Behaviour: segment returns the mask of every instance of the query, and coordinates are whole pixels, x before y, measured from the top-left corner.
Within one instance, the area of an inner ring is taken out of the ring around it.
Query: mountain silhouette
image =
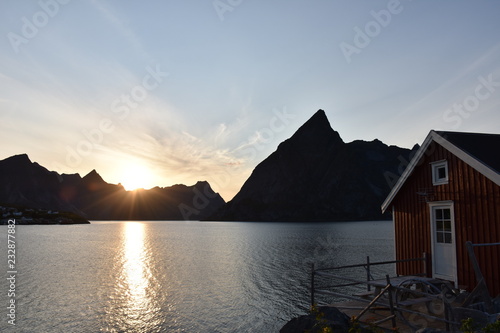
[[[257,166],[235,197],[209,218],[212,220],[249,221],[342,221],[387,219],[388,217],[381,214],[380,206],[391,187],[387,180],[386,174],[397,174],[401,158],[408,160],[411,150],[387,145],[378,140],[368,142],[359,140],[346,144],[337,132],[332,129],[324,111],[320,109],[288,139],[281,143],[275,151]]]
[[[108,184],[94,169],[82,178],[79,174],[60,174],[48,170],[37,163],[32,162],[26,154],[21,154],[10,157],[0,162],[0,204],[74,212],[92,220],[197,220],[202,219],[212,214],[225,203],[219,194],[215,193],[208,182],[201,181],[192,186],[178,185],[162,188],[158,187],[148,190],[126,191],[122,185]]]

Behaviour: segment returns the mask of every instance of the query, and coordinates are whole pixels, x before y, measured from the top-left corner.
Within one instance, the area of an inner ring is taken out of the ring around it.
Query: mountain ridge
[[[258,164],[235,197],[211,216],[209,220],[254,221],[333,221],[378,220],[389,218],[380,212],[380,204],[391,189],[385,177],[387,173],[397,174],[400,156],[408,160],[411,150],[394,146],[387,146],[379,140],[367,141],[357,140],[346,144],[337,132],[333,130],[324,111],[320,109],[289,138],[280,143],[275,151]]]
[[[199,220],[211,214],[225,203],[221,196],[213,191],[209,183],[205,181],[200,181],[191,186],[179,184],[168,187],[158,187],[148,190],[126,191],[121,184],[108,184],[94,169],[83,177],[78,174],[59,174],[54,171],[50,171],[36,162],[32,162],[26,153],[12,156],[0,161],[0,203],[40,209],[49,209],[72,212],[93,220]],[[195,205],[199,200],[203,201],[203,205]]]
[[[117,220],[141,219],[146,220],[184,220],[197,219],[231,221],[347,221],[388,219],[389,215],[382,215],[379,207],[390,190],[394,180],[401,172],[401,161],[408,161],[416,145],[412,150],[388,145],[377,139],[370,141],[357,140],[346,143],[332,127],[324,111],[319,109],[290,137],[279,144],[276,150],[256,166],[237,194],[227,203],[213,190],[207,181],[199,181],[193,186],[178,184],[163,188],[158,186],[148,190],[126,191],[121,184],[108,184],[95,169],[82,177],[78,174],[59,174],[31,161],[27,154],[14,155],[0,162],[0,203],[9,203],[74,212],[90,219]]]

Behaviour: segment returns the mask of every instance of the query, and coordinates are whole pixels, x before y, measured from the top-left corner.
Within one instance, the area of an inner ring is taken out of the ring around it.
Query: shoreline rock
[[[301,333],[305,332],[316,333],[324,332],[324,327],[330,327],[335,333],[348,333],[350,326],[350,318],[344,313],[334,307],[323,306],[315,309],[309,314],[293,318],[280,329],[279,333]]]

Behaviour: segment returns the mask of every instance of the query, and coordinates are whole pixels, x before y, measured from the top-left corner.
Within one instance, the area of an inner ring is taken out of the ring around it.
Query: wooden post
[[[450,329],[450,325],[449,320],[450,322],[450,317],[449,310],[450,312],[449,306],[446,302],[446,298],[444,296],[443,298],[443,306],[446,323],[446,331],[451,331]]]
[[[469,258],[473,267],[478,284],[479,283],[484,280],[483,276],[475,255],[472,242],[468,241],[467,240],[465,244],[468,252]]]
[[[394,329],[396,329],[397,328],[396,323],[396,319],[393,300],[392,286],[391,284],[389,275],[386,275],[386,280],[387,282],[389,303],[390,307],[391,315],[391,320],[393,328]]]
[[[429,277],[428,273],[429,261],[429,257],[427,253],[425,252],[423,252],[423,273],[425,277]]]
[[[373,299],[371,301],[368,306],[367,306],[357,315],[356,319],[359,320],[363,314],[367,312],[383,295],[383,294],[392,286],[388,285],[387,286],[383,288],[381,292]]]
[[[367,274],[367,282],[371,281],[370,280],[370,259],[368,255],[367,258],[367,264],[366,268]],[[371,291],[371,286],[368,282],[367,285],[367,291]]]
[[[311,265],[311,309],[315,304],[315,296],[314,292],[315,274],[315,266],[313,262]]]
[[[466,241],[465,245],[467,249],[470,260],[474,269],[476,278],[478,282],[472,293],[473,295],[477,291],[485,305],[487,311],[492,313],[493,307],[490,294],[485,280],[476,257],[474,251],[474,246],[472,242]]]

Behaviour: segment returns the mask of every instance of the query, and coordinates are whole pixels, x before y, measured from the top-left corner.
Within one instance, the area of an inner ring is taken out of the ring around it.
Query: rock
[[[344,313],[334,307],[319,307],[317,314],[313,314],[305,315],[294,318],[284,325],[279,332],[282,333],[298,333],[309,332],[313,333],[322,332],[322,328],[326,326],[332,328],[334,332],[339,333],[348,332],[350,325],[350,318]],[[318,314],[322,314],[319,317]]]
[[[292,319],[281,328],[279,332],[282,333],[301,333],[309,331],[310,332],[318,332],[319,329],[314,331],[313,328],[316,324],[316,320],[313,316],[309,315],[304,315]]]
[[[438,333],[443,332],[443,331],[439,329],[430,328],[426,327],[428,328],[422,328],[416,331],[416,333]]]

